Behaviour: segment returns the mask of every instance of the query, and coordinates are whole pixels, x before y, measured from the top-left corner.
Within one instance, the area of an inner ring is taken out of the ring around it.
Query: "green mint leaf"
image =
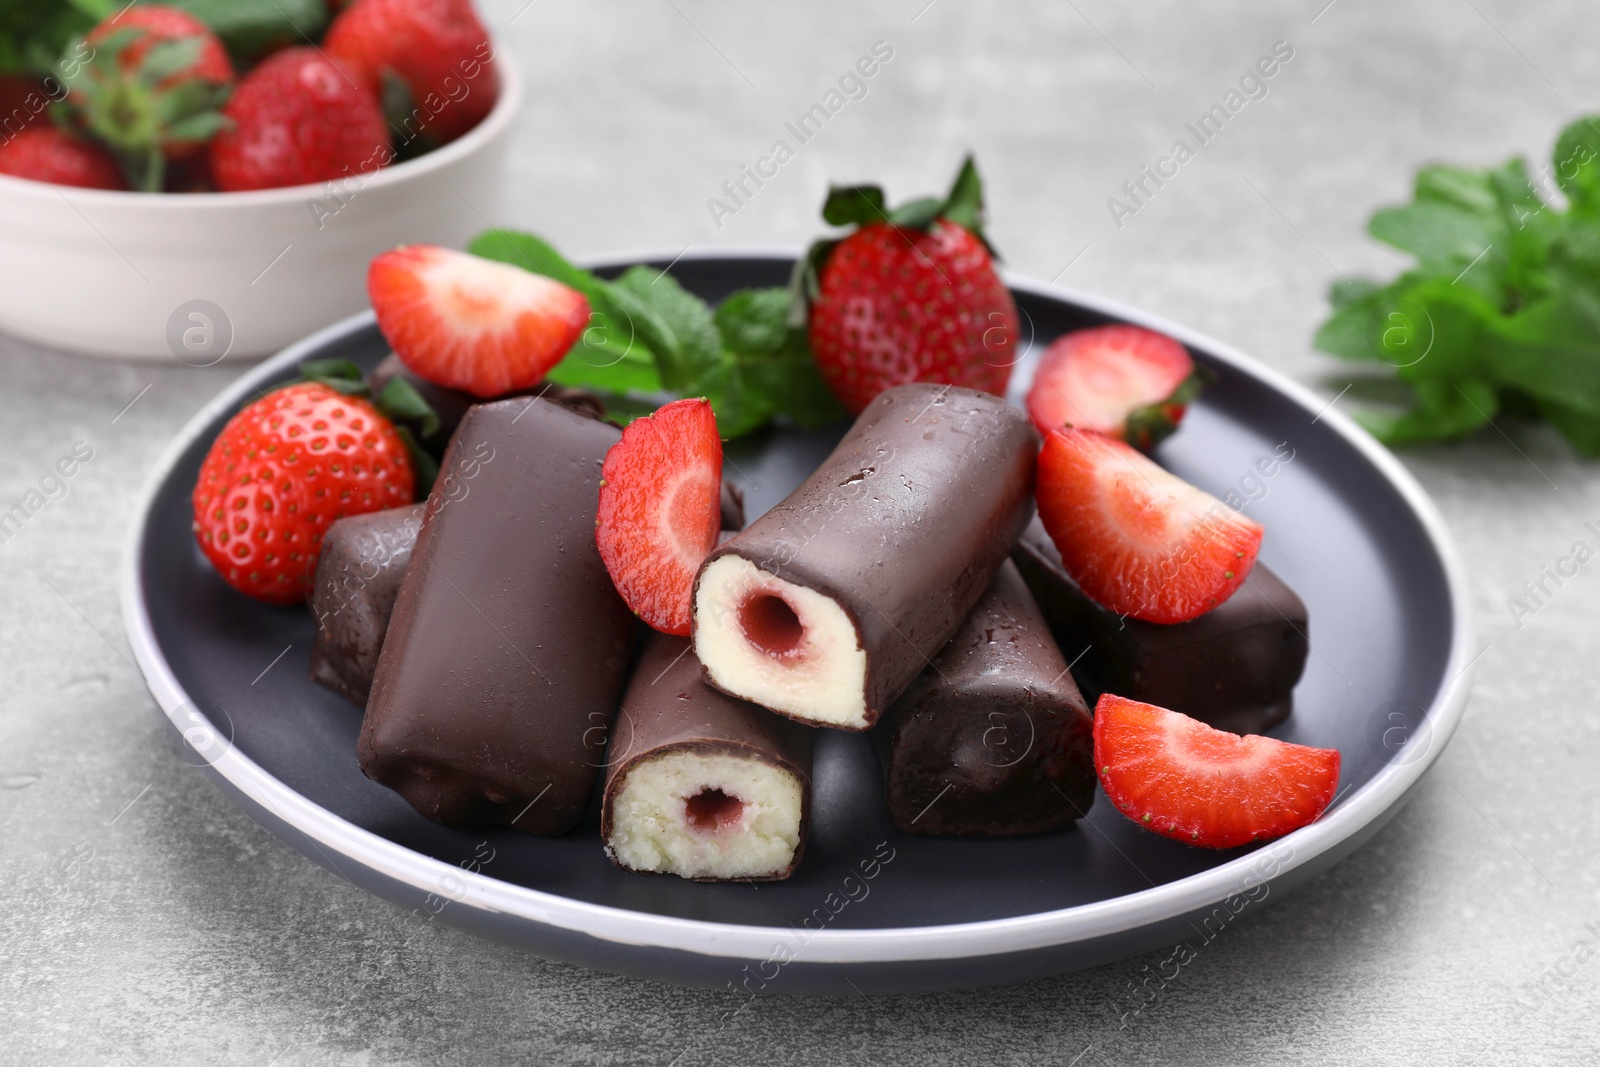
[[[551,278],[590,296],[603,285],[594,275],[575,266],[568,261],[548,243],[533,235],[504,229],[491,229],[473,239],[466,249],[470,254],[508,264]]]
[[[1552,175],[1575,212],[1587,215],[1600,214],[1600,114],[1577,119],[1560,132],[1552,153]]]
[[[409,381],[399,374],[390,379],[373,399],[375,406],[385,415],[397,423],[402,420],[417,422],[421,439],[432,439],[439,431],[441,424],[437,413]]]
[[[803,428],[816,428],[842,420],[846,414],[818,372],[803,329],[788,326],[787,316],[793,294],[786,287],[742,291],[729,297],[717,310],[716,323],[726,345],[740,367],[740,383],[764,396],[772,414],[784,416]]]
[[[641,343],[615,344],[607,339],[607,333],[603,328],[589,327],[582,339],[546,377],[559,385],[591,389],[613,394],[640,393],[659,393],[663,389],[652,351]],[[608,396],[606,403],[608,413],[614,409],[613,401]]]
[[[1432,201],[1422,201],[1381,210],[1370,219],[1368,230],[1377,239],[1416,256],[1423,270],[1446,271],[1453,265],[1458,271],[1505,237],[1504,228],[1497,218],[1470,212],[1455,205]]]
[[[740,354],[769,354],[777,351],[783,343],[788,330],[786,318],[792,294],[787,288],[770,288],[739,291],[727,298],[715,311],[714,320],[726,348]]]
[[[722,341],[709,308],[700,298],[688,292],[670,275],[650,267],[634,266],[611,284],[611,294],[654,352],[662,383],[671,391],[686,390],[707,375],[722,360]]]

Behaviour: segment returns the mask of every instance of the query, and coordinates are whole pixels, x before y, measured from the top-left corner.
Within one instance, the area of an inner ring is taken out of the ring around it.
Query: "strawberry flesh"
[[[712,408],[703,397],[677,400],[630,424],[604,460],[596,526],[596,544],[615,585],[627,605],[649,625],[661,632],[683,636],[690,635],[693,581],[700,566],[716,544],[721,521],[721,483],[722,449]]]
[[[1339,778],[1341,759],[1339,751],[1293,744],[1257,735],[1241,736],[1217,730],[1183,714],[1104,693],[1096,705],[1093,730],[1095,770],[1108,797],[1119,811],[1148,830],[1198,847],[1227,848],[1279,837],[1314,821],[1332,801]]]
[[[435,246],[421,245],[400,248],[377,256],[369,267],[368,288],[380,329],[407,368],[438,386],[461,390],[481,398],[493,398],[534,386],[565,356],[590,317],[585,296],[551,279],[511,266]]]
[[[1176,477],[1125,443],[1093,430],[1057,429],[1048,436],[1039,459],[1036,494],[1040,519],[1060,552],[1064,567],[1087,595],[1110,610],[1149,622],[1172,624],[1193,620],[1228,599],[1243,583],[1256,559],[1263,534],[1261,526],[1208,494]]]
[[[1130,417],[1145,408],[1158,407],[1170,428],[1175,428],[1186,407],[1170,400],[1196,370],[1186,348],[1170,337],[1135,326],[1111,325],[1071,332],[1052,343],[1042,357],[1027,397],[1028,414],[1043,435],[1064,425],[1093,430],[1128,440]],[[1142,448],[1153,442],[1133,441]]]

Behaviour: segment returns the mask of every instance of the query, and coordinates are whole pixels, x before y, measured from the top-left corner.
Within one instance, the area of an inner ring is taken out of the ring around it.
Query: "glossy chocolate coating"
[[[441,458],[452,436],[470,407],[483,401],[469,393],[437,385],[413,373],[396,355],[392,353],[377,364],[368,377],[368,384],[374,398],[392,378],[402,378],[410,384],[435,412],[441,423],[433,436],[421,437],[421,420],[400,420],[417,438],[422,447],[436,458]],[[605,409],[599,398],[583,390],[543,382],[531,388],[507,396],[542,395],[544,399],[564,405],[578,413],[600,418],[605,417]]]
[[[927,666],[981,596],[1034,513],[1033,488],[1038,440],[1026,416],[999,397],[963,388],[917,382],[892,388],[876,397],[822,465],[791,495],[713,553],[711,559],[733,553],[779,578],[817,591],[839,602],[852,621],[867,658],[866,717],[869,726]]]
[[[337,521],[325,536],[310,606],[318,627],[311,654],[310,679],[336,691],[363,709],[367,703],[381,648],[427,505],[419,504]],[[735,486],[724,482],[721,500],[723,530],[739,530],[744,524],[743,493]],[[474,465],[468,457],[467,470]]]
[[[359,707],[365,707],[390,619],[422,522],[425,505],[418,504],[338,520],[329,527],[321,547],[310,604],[316,630],[310,657],[310,678],[346,697]]]
[[[788,877],[801,859],[809,823],[813,730],[750,703],[734,698],[707,686],[687,638],[651,633],[627,689],[609,744],[602,819],[602,839],[609,842],[613,832],[613,804],[630,768],[651,757],[675,751],[733,755],[784,768],[799,779],[802,789],[800,840],[789,868],[775,875],[738,879],[743,881],[776,880]]]
[[[1309,649],[1306,607],[1299,597],[1259,559],[1236,593],[1213,610],[1189,622],[1165,625],[1120,616],[1087,597],[1061,566],[1060,555],[1040,522],[1032,523],[1013,555],[1068,659],[1080,656],[1073,669],[1091,700],[1106,692],[1184,713],[1216,727],[1242,734],[1263,732],[1286,719],[1292,709],[1292,691],[1303,672]]]
[[[1014,565],[1007,562],[944,650],[898,702],[875,734],[887,768],[887,804],[894,824],[904,832],[934,835],[1004,836],[1060,829],[1087,813],[1094,797],[1092,718],[1043,617]]]
[[[720,529],[726,531],[735,531],[742,530],[746,523],[746,516],[743,491],[731,483],[724,481],[721,489],[720,504],[721,512]]]
[[[445,457],[383,647],[358,747],[363,772],[400,793],[424,816],[444,824],[510,824],[532,833],[551,835],[569,830],[584,813],[603,759],[603,745],[630,663],[636,621],[617,594],[595,547],[594,528],[601,463],[621,430],[542,399],[520,398],[473,406],[465,416]]]

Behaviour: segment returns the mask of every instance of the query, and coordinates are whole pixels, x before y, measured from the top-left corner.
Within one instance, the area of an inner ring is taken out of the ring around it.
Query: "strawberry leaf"
[[[374,405],[384,414],[398,424],[401,420],[416,421],[420,435],[423,439],[432,439],[439,431],[441,423],[436,412],[411,383],[400,374],[389,379],[373,399]]]
[[[211,29],[235,58],[248,64],[281,47],[292,44],[315,44],[328,23],[331,14],[326,0],[160,0],[163,4],[186,11]]]
[[[948,220],[980,236],[984,219],[984,210],[982,185],[973,156],[969,154],[964,160],[943,205],[942,214]]]
[[[884,193],[880,187],[873,185],[831,187],[823,205],[822,214],[825,221],[836,226],[869,224],[887,218]]]
[[[137,69],[140,77],[149,83],[154,84],[188,69],[199,59],[204,41],[201,37],[195,36],[176,40],[159,41],[151,45],[140,62]]]

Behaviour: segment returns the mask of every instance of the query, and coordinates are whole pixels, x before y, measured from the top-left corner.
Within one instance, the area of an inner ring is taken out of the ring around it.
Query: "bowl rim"
[[[1471,654],[1473,626],[1464,567],[1443,519],[1426,492],[1400,461],[1350,418],[1299,383],[1221,342],[1147,312],[1072,288],[1026,280],[1007,272],[1008,287],[1161,331],[1276,390],[1322,422],[1376,468],[1414,516],[1441,565],[1451,613],[1451,644],[1442,679],[1427,709],[1433,738],[1422,756],[1412,759],[1399,749],[1377,773],[1313,823],[1267,846],[1197,874],[1107,900],[1008,918],[929,926],[811,932],[792,959],[805,963],[878,964],[995,956],[1094,940],[1167,921],[1228,899],[1308,865],[1386,819],[1439,756],[1463,718],[1479,654]],[[284,822],[322,851],[323,846],[419,893],[433,892],[445,875],[460,880],[460,905],[622,945],[674,950],[705,958],[762,960],[774,951],[775,938],[790,939],[786,928],[687,919],[581,901],[499,880],[429,857],[361,828],[307,799],[230,745],[208,764],[228,785]],[[369,310],[326,328],[252,368],[199,410],[160,457],[141,496],[124,554],[120,588],[125,631],[146,685],[180,732],[197,711],[161,653],[148,612],[140,569],[149,514],[173,467],[213,420],[235,409],[254,387],[322,346],[370,326],[376,318]],[[645,263],[726,258],[771,259],[794,263],[800,251],[771,245],[717,247],[585,258],[584,265],[593,269]],[[1264,871],[1263,855],[1272,860],[1272,871]]]
[[[502,81],[494,107],[477,125],[457,139],[419,157],[383,167],[369,174],[269,189],[239,192],[153,193],[76,187],[0,174],[0,197],[32,198],[54,200],[71,195],[71,199],[83,204],[158,212],[195,210],[216,211],[301,204],[307,199],[321,196],[349,181],[362,180],[364,189],[380,188],[427,175],[476,152],[496,140],[520,113],[524,84],[521,71],[511,52],[491,35],[492,61]]]

